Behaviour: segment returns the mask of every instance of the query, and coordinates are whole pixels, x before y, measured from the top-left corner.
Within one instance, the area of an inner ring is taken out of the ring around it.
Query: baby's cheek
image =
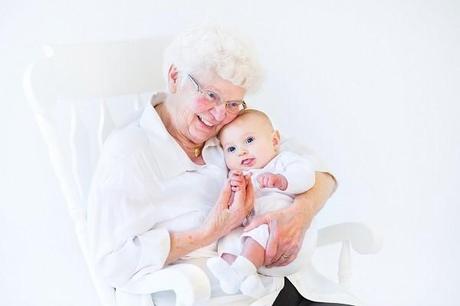
[[[226,161],[227,167],[231,170],[239,170],[238,164],[235,160],[234,158],[228,157],[227,156]]]

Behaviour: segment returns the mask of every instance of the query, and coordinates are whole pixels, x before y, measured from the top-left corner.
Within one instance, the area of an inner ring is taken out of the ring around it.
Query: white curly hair
[[[252,52],[248,45],[243,43],[240,39],[219,27],[204,26],[191,28],[178,36],[166,49],[164,53],[163,69],[165,77],[167,78],[169,69],[173,64],[179,71],[192,74],[195,73],[207,73],[212,72],[217,74],[221,78],[229,81],[235,85],[243,88],[248,92],[254,92],[258,87],[261,80],[261,69]]]

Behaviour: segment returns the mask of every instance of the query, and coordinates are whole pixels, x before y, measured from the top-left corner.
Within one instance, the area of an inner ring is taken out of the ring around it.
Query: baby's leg
[[[209,270],[219,282],[221,288],[225,293],[230,294],[234,294],[238,292],[241,281],[240,276],[232,269],[231,265],[236,258],[236,256],[228,253],[225,253],[220,256],[213,257],[208,259],[206,264]]]
[[[247,237],[244,242],[243,250],[242,255],[251,261],[257,269],[262,266],[264,262],[265,250],[259,243],[250,237]]]
[[[221,256],[227,263],[231,265],[235,260],[237,256],[229,253],[223,253]]]
[[[267,293],[262,282],[257,272],[258,268],[264,264],[264,256],[265,250],[257,241],[250,237],[245,237],[244,241],[243,250],[240,257],[239,255],[231,266],[240,277],[241,281],[239,288],[242,293],[257,299]]]
[[[237,255],[241,253],[242,249],[241,240],[240,235],[241,237],[242,228],[233,231],[219,241],[218,248],[221,252],[221,255],[208,259],[207,266],[209,270],[219,282],[222,289],[225,293],[232,294],[237,293],[239,290],[240,279],[236,272],[231,268],[231,264],[235,261]]]

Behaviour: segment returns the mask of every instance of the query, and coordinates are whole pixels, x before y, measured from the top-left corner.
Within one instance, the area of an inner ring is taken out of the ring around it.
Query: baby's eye
[[[251,136],[246,139],[246,143],[248,143],[248,144],[253,142],[255,139],[253,136]]]
[[[231,146],[227,148],[227,152],[232,153],[236,151],[236,147],[235,146]]]

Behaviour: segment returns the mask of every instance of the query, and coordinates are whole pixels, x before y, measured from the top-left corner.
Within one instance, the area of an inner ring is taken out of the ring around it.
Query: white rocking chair
[[[95,275],[88,252],[86,225],[86,209],[89,186],[101,147],[105,139],[112,129],[122,126],[136,116],[148,101],[153,91],[161,88],[162,54],[165,40],[151,40],[44,47],[42,56],[29,67],[24,75],[24,89],[31,106],[44,139],[48,147],[51,161],[69,210],[81,248],[103,306],[152,306],[151,293],[168,290],[174,291],[176,295],[176,305],[193,305],[210,298],[210,285],[206,274],[196,266],[188,264],[175,264],[147,276],[151,280],[148,286],[133,283],[123,288],[112,288],[105,284]],[[376,253],[380,248],[379,241],[367,226],[357,223],[345,223],[327,227],[318,231],[317,247],[342,242],[338,271],[339,280],[337,286],[345,288],[349,285],[351,273],[350,261],[351,249],[362,254]],[[264,305],[261,300],[252,305]]]

